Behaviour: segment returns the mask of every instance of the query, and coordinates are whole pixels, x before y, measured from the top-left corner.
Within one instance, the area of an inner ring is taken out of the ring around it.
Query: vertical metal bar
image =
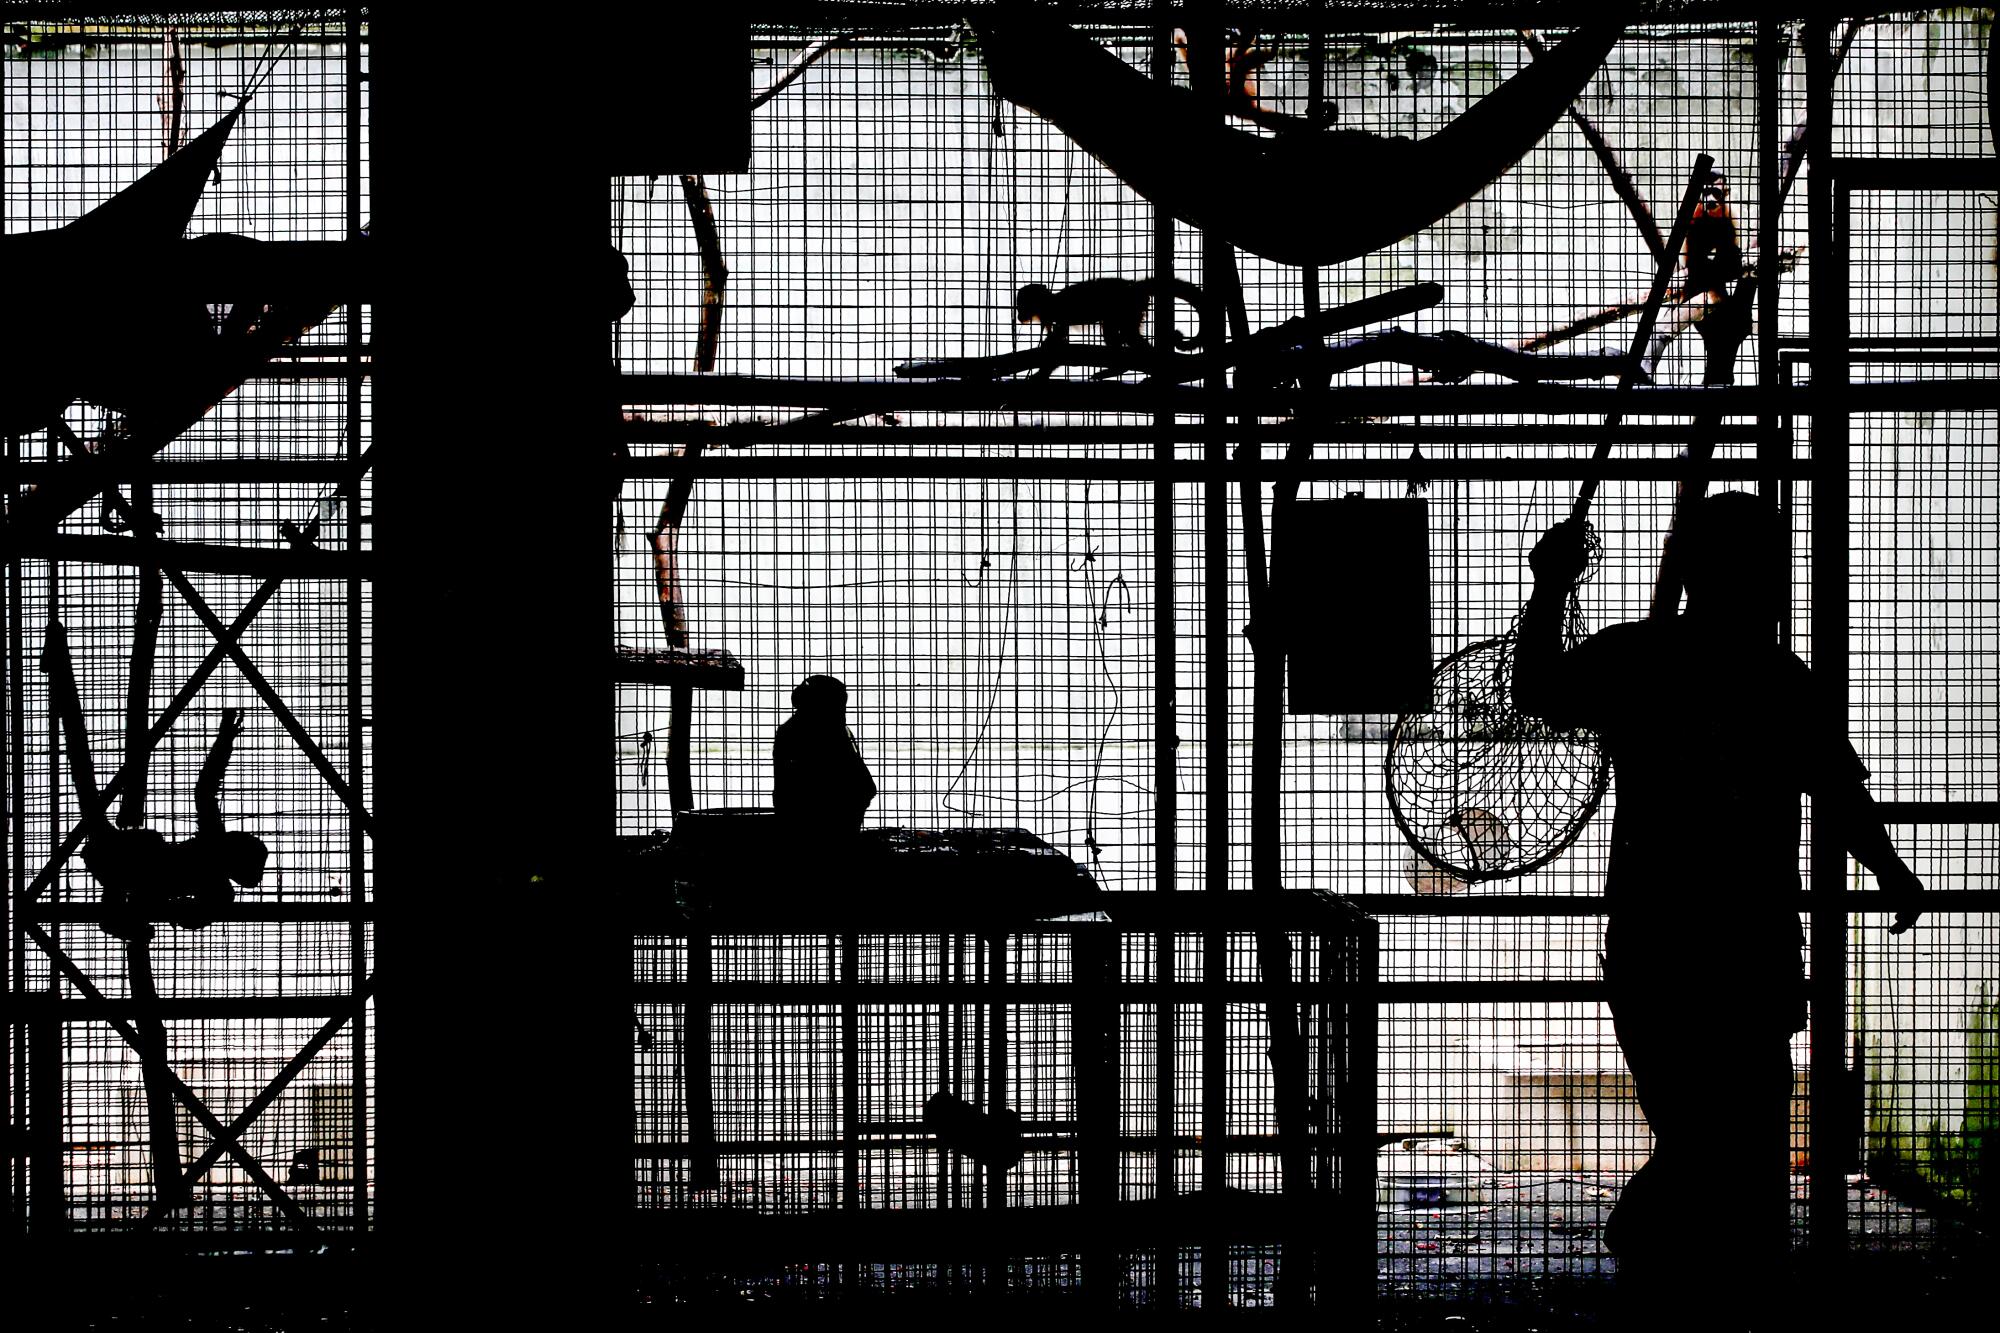
[[[711,989],[713,982],[713,936],[705,926],[696,925],[688,935],[690,994],[685,1008],[684,1077],[687,1101],[691,1186],[697,1190],[715,1189],[720,1181],[716,1147]]]
[[[1081,923],[1071,934],[1074,1000],[1070,1006],[1071,1044],[1077,1120],[1079,1195],[1086,1212],[1108,1219],[1118,1193],[1118,1098],[1119,1092],[1117,979],[1119,967],[1119,933],[1113,924]],[[1119,1281],[1117,1239],[1101,1227],[1093,1232],[1093,1244],[1084,1256],[1083,1275],[1086,1298],[1093,1307],[1108,1308],[1115,1302]]]
[[[1000,931],[986,937],[987,982],[994,997],[987,1007],[987,1101],[984,1108],[990,1117],[996,1115],[1008,1105],[1008,1026],[1006,1004],[1002,994],[1007,982],[1007,936]],[[985,1166],[985,1206],[991,1209],[1005,1208],[1005,1172]]]
[[[1312,0],[1309,16],[1306,23],[1307,59],[1307,88],[1306,115],[1309,126],[1316,128],[1321,125],[1324,113],[1325,58],[1326,53],[1324,0]],[[1302,293],[1304,313],[1308,316],[1318,313],[1322,300],[1320,271],[1316,265],[1305,265],[1302,270]]]
[[[63,1029],[54,993],[25,997],[28,1020],[23,1026],[27,1034],[28,1121],[31,1132],[28,1222],[31,1235],[44,1238],[65,1231],[68,1222],[63,1164],[64,1118],[63,1073]]]
[[[1219,400],[1206,407],[1205,459],[1218,470],[1218,478],[1204,483],[1203,567],[1204,739],[1204,891],[1223,894],[1230,886],[1230,776],[1229,485],[1219,474],[1228,457],[1227,419]],[[1202,1182],[1204,1191],[1219,1191],[1227,1185],[1227,1005],[1210,989],[1202,1001]],[[1197,95],[1212,100],[1220,118],[1226,78],[1220,5],[1208,0],[1189,19],[1190,80]],[[1228,1306],[1227,1246],[1207,1241],[1202,1245],[1202,1300],[1204,1308],[1219,1311]],[[1203,235],[1204,288],[1211,306],[1224,297],[1235,267],[1226,241]],[[1228,932],[1211,924],[1204,932],[1203,987],[1216,987],[1225,974]],[[1205,378],[1205,388],[1218,397],[1227,387],[1227,372],[1216,366]],[[1198,68],[1193,58],[1198,51],[1206,54]],[[1195,40],[1194,24],[1201,24],[1200,40]]]
[[[1781,323],[1781,283],[1777,257],[1780,244],[1780,77],[1787,47],[1784,29],[1775,19],[1763,18],[1758,23],[1756,83],[1757,125],[1757,170],[1759,186],[1756,311],[1758,347],[1756,383],[1767,402],[1758,413],[1757,452],[1760,464],[1774,470],[1791,455],[1787,424],[1772,404],[1783,375],[1780,354]],[[1759,481],[1760,494],[1775,493],[1777,517],[1789,535],[1791,499],[1789,474],[1772,481]],[[1789,594],[1780,608],[1779,640],[1789,648],[1791,614]],[[1789,540],[1786,547],[1785,587],[1790,588]]]
[[[1848,270],[1844,219],[1849,199],[1833,175],[1832,24],[1817,20],[1807,25],[1808,117],[1810,127],[1809,200],[1811,236],[1811,329],[1813,436],[1813,667],[1831,714],[1822,724],[1847,732],[1850,575],[1849,571]],[[1817,1259],[1827,1263],[1844,1251],[1846,1238],[1844,1166],[1834,1148],[1846,1130],[1840,1089],[1846,1075],[1846,915],[1839,905],[1847,873],[1847,851],[1815,826],[1811,850],[1811,1097],[1810,1238]]]
[[[7,641],[4,665],[6,712],[0,723],[0,751],[7,766],[6,800],[0,804],[0,845],[5,845],[10,871],[11,902],[20,903],[28,882],[25,814],[27,797],[25,745],[21,730],[26,718],[21,563],[11,552],[0,569],[0,615],[4,615]],[[4,1077],[14,1106],[26,1105],[31,1077],[28,1069],[30,1036],[22,1026],[9,1024]],[[27,986],[25,933],[18,925],[18,909],[9,917],[10,931],[0,969],[0,985],[10,1000]],[[6,1217],[18,1221],[27,1185],[27,1162],[10,1157],[4,1182]],[[5,473],[0,478],[0,493],[16,494],[14,472],[20,441],[15,435],[3,440]],[[0,68],[0,91],[4,90],[5,72]]]
[[[860,1208],[860,1149],[859,1145],[860,1091],[859,1005],[850,999],[840,1007],[840,1087],[842,1130],[842,1207],[849,1210]],[[859,979],[859,935],[847,933],[839,936],[839,978],[842,989],[851,995]]]
[[[1155,890],[1166,894],[1177,891],[1179,834],[1177,684],[1178,671],[1175,486],[1168,480],[1153,483],[1153,686],[1154,690]],[[1175,934],[1169,927],[1154,934],[1155,975],[1163,987],[1154,1011],[1155,1167],[1158,1197],[1163,1203],[1179,1193],[1176,1100],[1176,1005],[1168,997],[1176,972]],[[1155,79],[1171,83],[1175,57],[1169,4],[1161,0],[1153,31],[1152,65]],[[1161,280],[1173,278],[1175,268],[1175,226],[1171,215],[1155,208],[1153,223],[1154,272]],[[1178,1302],[1178,1247],[1169,1241],[1154,1255],[1155,1301],[1169,1308]],[[1174,459],[1173,413],[1155,413],[1154,459],[1165,466]],[[1160,345],[1171,346],[1174,302],[1161,299]]]
[[[1371,918],[1359,917],[1347,942],[1355,954],[1343,967],[1348,988],[1344,1006],[1347,1017],[1345,1040],[1350,1049],[1347,1077],[1337,1092],[1341,1149],[1342,1231],[1343,1272],[1353,1272],[1356,1303],[1366,1306],[1375,1300],[1377,1262],[1376,1185],[1378,1109],[1379,957],[1379,924]]]
[[[1777,256],[1780,243],[1780,175],[1779,100],[1781,68],[1785,52],[1784,30],[1774,18],[1762,18],[1758,22],[1756,79],[1757,171],[1759,185],[1756,329],[1758,338],[1757,383],[1765,392],[1778,381],[1780,321],[1780,277]],[[1763,409],[1758,416],[1759,461],[1769,463],[1778,456],[1777,421],[1774,413]]]
[[[361,580],[349,579],[345,588],[347,772],[364,805],[369,801],[364,720],[367,711],[362,634],[365,592]],[[367,1147],[370,1135],[368,1008],[356,1014],[350,1030],[351,1106],[349,1151],[351,1160],[349,1212],[357,1233],[368,1228],[369,1170]],[[350,244],[359,238],[362,225],[361,24],[359,8],[348,8],[345,17],[346,116],[345,121],[346,182],[345,235]],[[346,302],[345,339],[353,372],[346,378],[345,413],[349,462],[357,464],[364,450],[360,358],[364,333],[359,300]],[[349,898],[358,906],[366,901],[368,839],[358,820],[348,819]],[[368,928],[358,911],[349,928],[350,986],[357,986],[369,973]],[[361,488],[358,482],[342,499],[349,552],[362,550]]]
[[[985,937],[986,981],[993,999],[988,1003],[984,1078],[986,1085],[985,1111],[995,1117],[1007,1104],[1007,1013],[1003,992],[1007,979],[1007,936],[1000,931]],[[979,1165],[983,1187],[983,1207],[998,1211],[1006,1206],[1006,1171],[988,1163]],[[986,1291],[998,1293],[1007,1285],[1009,1254],[996,1247],[988,1251],[982,1281]]]

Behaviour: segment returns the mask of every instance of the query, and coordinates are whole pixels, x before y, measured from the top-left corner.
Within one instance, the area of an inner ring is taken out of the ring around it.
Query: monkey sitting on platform
[[[1149,359],[1154,349],[1139,331],[1149,302],[1157,289],[1189,303],[1204,317],[1203,335],[1193,337],[1175,332],[1174,347],[1183,350],[1204,346],[1207,329],[1202,293],[1195,285],[1179,279],[1137,280],[1111,277],[1086,280],[1055,290],[1036,282],[1019,288],[1014,306],[1020,323],[1040,322],[1048,329],[1042,345],[1044,351],[1059,352],[1068,346],[1071,328],[1094,325],[1101,327],[1107,351],[1131,350]],[[1053,371],[1053,361],[1040,369],[1035,378],[1046,379]],[[1095,378],[1107,378],[1119,372],[1115,365],[1098,372]]]

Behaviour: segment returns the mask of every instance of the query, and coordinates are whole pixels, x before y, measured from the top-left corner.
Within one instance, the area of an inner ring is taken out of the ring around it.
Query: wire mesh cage
[[[1654,1141],[1599,968],[1621,794],[1616,779],[1546,854],[1486,874],[1524,840],[1511,811],[1438,802],[1463,863],[1411,846],[1382,787],[1399,720],[1375,704],[1288,715],[1280,620],[1307,615],[1339,651],[1372,651],[1360,587],[1425,585],[1433,673],[1508,635],[1535,586],[1528,553],[1591,485],[1600,565],[1579,596],[1584,634],[1681,606],[1662,552],[1692,495],[1753,490],[1785,525],[1788,597],[1772,636],[1823,683],[1933,909],[1904,936],[1809,800],[1798,870],[1766,886],[1801,922],[1811,1026],[1790,1040],[1789,1207],[1794,1247],[1954,1257],[1988,1226],[2000,602],[1991,384],[1998,359],[1989,9],[1838,18],[1692,0],[1604,7],[1501,5],[749,6],[746,170],[609,175],[603,206],[616,277],[587,353],[617,386],[579,385],[573,433],[505,456],[535,475],[618,472],[602,533],[614,624],[575,652],[612,677],[614,795],[594,826],[627,840],[587,907],[633,920],[631,1234],[660,1301],[995,1295],[1177,1307],[1357,1299],[1591,1304],[1620,1268],[1604,1228]],[[289,305],[141,278],[153,268],[240,279],[283,242],[302,272],[365,244],[372,224],[371,11],[347,5],[109,15],[1,5],[0,209],[40,338],[24,338],[5,390],[9,1203],[26,1234],[154,1232],[193,1250],[366,1243],[376,1215],[375,953],[373,307],[336,281]],[[833,847],[766,831],[732,858],[689,850],[695,813],[779,807],[778,735],[813,676],[843,681],[845,742],[870,774],[861,832]],[[226,120],[219,156],[175,170],[187,264],[65,262],[62,236]],[[1285,523],[1353,497],[1424,505],[1428,547],[1406,565],[1285,568]],[[481,1164],[444,1213],[558,1176],[585,1114],[543,1087],[517,1160]],[[594,106],[589,70],[647,47],[640,18],[478,73],[533,108],[537,72]],[[207,890],[115,889],[114,832],[199,848]],[[431,690],[435,773],[453,772],[462,737],[494,731],[437,663],[383,656]],[[535,247],[533,181],[504,202],[471,189],[423,225]],[[423,274],[382,272],[383,289],[466,358],[534,330],[439,328]],[[431,465],[427,519],[456,535],[482,520],[455,500],[464,454]],[[964,881],[896,858],[997,851],[1042,858]],[[567,994],[626,981],[558,979],[516,1039],[551,1043]],[[1728,920],[1727,876],[1676,883],[1690,920]],[[215,833],[255,837],[267,860],[220,888]],[[511,447],[510,386],[486,367],[479,429]],[[467,136],[501,118],[499,94],[429,107]],[[170,367],[140,354],[190,332],[226,357]],[[1712,709],[1689,732],[1753,740],[1767,721]],[[1729,1216],[1750,1187],[1703,1175],[1700,1196]],[[620,137],[672,142],[629,97]],[[398,52],[457,90],[448,49]],[[1309,1183],[1304,1218],[1279,1211],[1289,1173]],[[1748,1282],[1704,1237],[1691,1263]],[[1479,132],[1488,98],[1512,109],[1506,135]],[[585,1224],[520,1206],[520,1229]],[[1689,946],[1690,995],[1718,954]]]
[[[196,1249],[293,1245],[310,1235],[344,1245],[370,1228],[373,1209],[368,717],[373,665],[368,589],[369,309],[344,294],[248,298],[243,279],[200,274],[293,243],[350,243],[367,230],[367,42],[359,8],[303,12],[6,16],[3,242],[29,273],[10,314],[34,310],[61,362],[23,360],[7,389],[7,831],[10,898],[10,1098],[21,1149],[9,1161],[14,1218],[33,1238],[144,1233]],[[108,869],[119,846],[154,852],[125,878]],[[59,292],[39,287],[38,264],[67,272]],[[45,405],[33,397],[43,377],[62,380]],[[249,858],[209,866],[217,846]]]
[[[1295,1283],[1299,1301],[1338,1305],[1365,1297],[1374,1167],[1372,923],[1325,895],[1290,894],[1282,904],[1159,900],[1153,895],[1092,895],[1101,907],[1031,921],[990,905],[967,911],[963,859],[920,870],[933,905],[862,915],[850,909],[793,910],[784,933],[748,929],[773,912],[754,900],[687,909],[672,930],[639,939],[639,1194],[643,1234],[661,1237],[672,1257],[654,1271],[662,1298],[687,1301],[725,1291],[774,1300],[907,1292],[992,1298],[1094,1293],[1118,1303],[1159,1307],[1272,1304],[1281,1279]],[[1280,1133],[1267,1007],[1283,1007],[1299,1050],[1303,1124]],[[1271,989],[1258,982],[1257,952],[1275,933],[1291,956],[1293,981]],[[1218,1096],[1228,1110],[1222,1139],[1203,1136],[1203,1104]],[[1227,1171],[1230,1189],[1200,1193],[1204,1172]],[[1297,1134],[1296,1179],[1281,1160],[1288,1134]],[[975,860],[992,835],[972,833],[965,858]]]

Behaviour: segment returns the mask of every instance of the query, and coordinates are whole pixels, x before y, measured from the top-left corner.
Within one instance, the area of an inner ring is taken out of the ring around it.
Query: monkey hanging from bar
[[[1685,244],[1686,274],[1681,296],[1684,302],[1706,292],[1717,302],[1729,294],[1729,285],[1743,274],[1743,256],[1735,220],[1727,199],[1729,193],[1725,178],[1720,172],[1711,172],[1709,182],[1702,187],[1696,209],[1689,223]]]
[[[1058,354],[1069,345],[1069,334],[1075,327],[1095,325],[1101,328],[1107,352],[1131,351],[1149,360],[1155,350],[1140,332],[1149,301],[1158,289],[1195,307],[1202,320],[1202,333],[1192,336],[1174,332],[1173,345],[1178,351],[1206,346],[1208,330],[1206,307],[1201,290],[1193,284],[1179,279],[1136,280],[1110,277],[1085,280],[1056,290],[1040,283],[1029,283],[1018,290],[1014,308],[1021,323],[1040,322],[1046,329],[1042,350]],[[1048,379],[1056,362],[1052,359],[1041,367],[1035,378]],[[1094,378],[1109,378],[1122,368],[1114,365],[1099,371]]]

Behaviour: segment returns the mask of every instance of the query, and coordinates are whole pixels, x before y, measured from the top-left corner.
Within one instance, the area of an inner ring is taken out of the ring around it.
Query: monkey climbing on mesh
[[[1396,824],[1422,861],[1466,883],[1522,875],[1550,862],[1575,839],[1601,802],[1609,781],[1609,758],[1594,732],[1558,729],[1515,708],[1512,691],[1519,618],[1507,634],[1472,644],[1446,658],[1434,673],[1432,710],[1399,716],[1392,731],[1385,767],[1389,803]],[[1566,649],[1582,639],[1581,607],[1573,588],[1565,611],[1563,634]],[[1600,545],[1595,530],[1588,529],[1589,562],[1580,584],[1595,573]]]

